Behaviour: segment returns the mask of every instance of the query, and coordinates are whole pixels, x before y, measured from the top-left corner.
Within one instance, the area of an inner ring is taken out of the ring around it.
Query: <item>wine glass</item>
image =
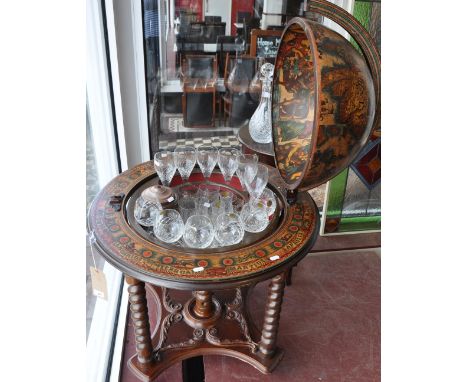
[[[221,246],[227,246],[236,244],[240,242],[244,236],[244,228],[241,220],[239,216],[235,213],[226,213],[218,216],[216,221],[215,230],[215,237],[218,242]]]
[[[187,182],[190,175],[195,165],[196,161],[196,151],[194,147],[188,146],[179,146],[174,150],[175,158],[175,162],[178,170],[184,182]]]
[[[243,189],[246,190],[245,182],[249,182],[253,182],[252,181],[256,174],[258,165],[258,156],[255,154],[243,154],[239,157],[237,173],[241,183]]]
[[[207,248],[212,242],[214,238],[214,229],[210,219],[206,216],[200,215],[194,215],[189,217],[185,225],[185,231],[183,235],[183,239],[188,246],[194,248]]]
[[[158,215],[154,222],[153,232],[156,237],[160,240],[167,243],[173,243],[179,240],[182,236],[184,232],[184,224],[183,220],[178,211],[171,209],[161,210]]]
[[[258,164],[257,172],[253,178],[253,180],[249,182],[247,180],[245,183],[248,192],[249,192],[251,199],[259,199],[268,182],[268,168],[262,164]]]
[[[213,170],[216,164],[218,157],[218,150],[216,147],[205,145],[203,145],[198,147],[196,151],[197,153],[197,161],[200,168],[204,176],[205,180],[206,180],[210,177]]]
[[[238,160],[241,154],[239,150],[231,148],[224,148],[219,150],[218,157],[218,163],[221,171],[227,184],[231,181],[233,175],[238,167]]]
[[[166,150],[160,150],[154,154],[154,166],[159,178],[161,182],[164,186],[169,186],[170,183],[177,169],[175,161],[175,156],[173,152]]]

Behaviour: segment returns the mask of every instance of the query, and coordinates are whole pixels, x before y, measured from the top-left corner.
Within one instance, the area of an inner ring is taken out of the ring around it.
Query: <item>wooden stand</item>
[[[146,288],[155,296],[158,306],[157,311],[161,312],[160,325],[153,331],[154,335],[150,336],[149,320],[144,283],[131,277],[127,277],[131,315],[135,326],[136,354],[128,361],[128,365],[136,376],[143,381],[151,381],[173,364],[192,357],[217,354],[234,357],[251,365],[263,373],[270,373],[283,357],[283,351],[276,346],[276,342],[285,283],[285,274],[281,273],[273,278],[270,284],[262,330],[258,329],[251,320],[246,301],[254,284],[232,290],[215,292],[207,291],[193,291],[193,297],[183,304],[173,301],[169,289],[146,284]]]
[[[283,294],[289,270],[307,254],[317,238],[319,227],[319,212],[309,193],[299,193],[293,205],[288,204],[285,194],[280,190],[281,180],[277,171],[269,166],[269,186],[277,197],[279,209],[260,237],[245,235],[242,245],[216,249],[198,250],[167,245],[146,237],[147,232],[133,222],[133,209],[136,197],[145,189],[153,184],[155,179],[153,162],[145,162],[119,175],[101,191],[93,203],[88,218],[89,230],[96,234],[96,242],[92,245],[108,261],[125,274],[129,292],[130,314],[135,329],[136,351],[127,364],[131,371],[142,381],[152,381],[166,369],[175,363],[207,355],[223,355],[233,357],[245,362],[265,374],[273,371],[283,357],[283,352],[276,344]],[[255,285],[266,280],[271,280],[262,327],[257,329],[251,318],[247,302],[250,292]],[[155,317],[151,317],[155,327],[151,327],[147,303],[148,293],[155,304]],[[215,171],[210,178],[212,182],[222,182],[223,176]],[[190,180],[195,181],[199,174],[193,173]],[[177,187],[177,179],[173,179],[173,187]],[[189,362],[184,362],[187,370]]]

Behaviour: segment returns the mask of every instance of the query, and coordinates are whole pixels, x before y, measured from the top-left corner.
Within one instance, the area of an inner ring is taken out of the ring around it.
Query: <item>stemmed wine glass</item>
[[[196,151],[194,147],[188,146],[181,146],[176,148],[174,152],[175,156],[175,162],[178,170],[184,182],[187,182],[190,175],[195,165],[196,161]]]
[[[154,154],[154,166],[159,178],[161,182],[164,186],[169,186],[170,183],[177,169],[175,161],[175,156],[173,152],[165,150],[160,150]]]
[[[218,157],[218,161],[219,167],[227,184],[231,181],[233,175],[236,171],[238,167],[238,161],[241,154],[237,149],[228,148],[224,148],[219,150]]]
[[[245,182],[251,182],[255,176],[257,172],[258,162],[258,156],[255,154],[242,154],[239,158],[238,165],[237,173],[241,183],[243,189],[246,190]]]
[[[248,192],[249,192],[251,200],[256,200],[260,197],[268,182],[268,168],[262,164],[258,164],[257,169],[256,175],[254,176],[252,181],[246,181],[245,184]]]
[[[212,146],[204,145],[198,147],[196,151],[197,153],[197,161],[206,181],[210,177],[213,170],[216,164],[218,157],[218,149]]]

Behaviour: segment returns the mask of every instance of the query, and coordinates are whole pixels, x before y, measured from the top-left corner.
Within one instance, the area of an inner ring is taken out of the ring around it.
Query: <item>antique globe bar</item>
[[[366,142],[372,130],[379,127],[380,60],[368,34],[351,15],[330,3],[321,0],[309,2],[309,10],[326,16],[345,27],[359,44],[363,56],[343,37],[321,25],[306,19],[294,18],[288,23],[283,33],[275,65],[272,105],[273,134],[276,168],[270,166],[267,187],[273,191],[277,199],[277,206],[265,231],[256,234],[248,233],[239,244],[221,248],[194,249],[161,242],[136,222],[133,213],[136,200],[145,189],[159,183],[152,162],[146,162],[120,174],[102,189],[93,202],[88,217],[88,231],[93,232],[96,240],[93,246],[105,259],[124,273],[128,284],[130,309],[135,331],[136,352],[127,365],[141,380],[150,381],[174,363],[196,356],[217,354],[234,357],[251,365],[264,373],[270,373],[282,358],[283,352],[276,344],[286,273],[309,252],[319,232],[319,212],[307,190],[326,182],[349,164]],[[263,324],[258,328],[250,317],[247,301],[252,288],[259,282],[270,279]],[[240,198],[248,198],[237,178],[228,184],[216,168],[208,181],[228,188]],[[150,328],[147,303],[147,292],[156,298],[155,326]],[[204,181],[202,175],[196,167],[188,181],[193,184]],[[178,175],[172,179],[171,187],[176,190],[183,181]]]

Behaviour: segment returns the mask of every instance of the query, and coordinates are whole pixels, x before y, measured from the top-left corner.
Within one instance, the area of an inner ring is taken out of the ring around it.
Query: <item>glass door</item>
[[[151,155],[159,149],[174,149],[180,145],[226,147],[241,148],[237,136],[242,127],[247,125],[259,102],[261,87],[254,79],[260,62],[259,57],[266,54],[272,63],[276,54],[275,50],[267,51],[256,48],[256,39],[252,47],[252,36],[261,29],[271,32],[258,38],[276,44],[271,36],[280,37],[283,22],[303,12],[302,1],[285,1],[269,2],[249,0],[226,0],[222,1],[200,0],[143,0],[145,74]]]

